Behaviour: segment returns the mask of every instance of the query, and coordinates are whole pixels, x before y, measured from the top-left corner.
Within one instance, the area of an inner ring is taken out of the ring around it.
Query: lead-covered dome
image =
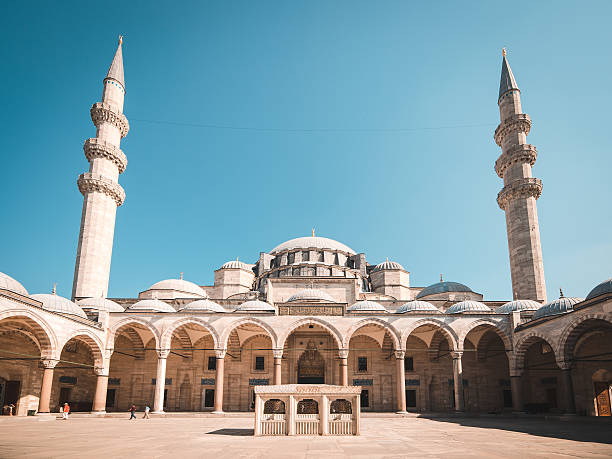
[[[28,293],[21,283],[4,273],[0,272],[0,288],[5,289],[28,297]]]
[[[85,312],[75,303],[65,298],[55,294],[33,294],[31,297],[39,301],[43,304],[43,309],[62,314],[74,316],[87,319]]]
[[[274,307],[268,303],[257,299],[251,300],[245,302],[238,306],[235,310],[237,312],[274,312],[276,311]]]
[[[176,312],[174,308],[168,304],[158,299],[145,299],[137,302],[127,308],[128,311],[147,312]]]
[[[99,311],[118,312],[124,312],[124,308],[122,306],[115,302],[106,298],[97,297],[99,298],[85,298],[77,301],[77,304],[82,308],[87,309],[91,309]]]
[[[593,288],[589,293],[586,298],[586,300],[597,297],[606,293],[612,293],[612,277],[602,282]]]
[[[301,290],[296,293],[289,298],[286,302],[297,302],[301,301],[306,302],[336,302],[326,291],[319,289],[309,288],[307,289]]]
[[[445,293],[450,292],[460,292],[473,293],[473,291],[467,286],[463,284],[456,282],[443,281],[431,285],[427,287],[420,291],[416,298],[420,298],[435,294]]]
[[[152,285],[148,290],[166,290],[178,292],[205,298],[209,295],[200,287],[196,284],[192,282],[181,279],[167,279],[158,282]]]
[[[435,312],[439,313],[440,310],[430,303],[425,301],[419,300],[414,300],[403,304],[397,309],[396,313],[419,312]]]
[[[232,260],[223,264],[220,269],[241,269],[245,270],[252,271],[252,266],[238,260]]]
[[[188,311],[206,312],[223,313],[227,311],[223,307],[209,299],[200,299],[202,300],[197,300],[184,305],[178,308],[178,312],[190,312]]]
[[[455,304],[450,307],[446,310],[446,313],[453,314],[463,313],[468,312],[490,312],[491,310],[488,306],[483,303],[476,301],[470,300],[466,300]]]
[[[298,249],[307,249],[312,248],[321,249],[336,250],[349,253],[350,254],[355,254],[355,251],[349,247],[335,240],[323,237],[313,236],[309,237],[303,237],[292,239],[281,244],[272,249],[269,253],[273,254],[287,250]]]
[[[531,300],[515,300],[506,303],[496,309],[496,312],[502,314],[507,314],[513,311],[534,311],[538,309],[542,306],[541,303]]]
[[[574,305],[584,300],[582,298],[570,297],[562,297],[545,304],[538,309],[533,315],[533,319],[537,319],[550,316],[558,315],[573,311]]]
[[[363,300],[355,303],[346,309],[350,312],[362,312],[366,311],[373,312],[386,312],[386,309],[380,304],[376,302],[369,300]]]
[[[374,271],[389,270],[402,270],[404,269],[402,265],[398,263],[387,259],[387,260],[375,266],[376,267],[372,270]]]

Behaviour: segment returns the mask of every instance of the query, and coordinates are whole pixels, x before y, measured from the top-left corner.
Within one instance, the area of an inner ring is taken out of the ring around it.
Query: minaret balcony
[[[498,176],[503,179],[506,170],[512,165],[518,163],[526,163],[533,167],[536,161],[537,153],[535,146],[528,144],[521,144],[513,147],[501,155],[497,160],[495,164],[495,170]]]
[[[508,203],[513,200],[520,199],[525,199],[531,197],[538,199],[542,192],[542,183],[540,179],[536,178],[524,178],[515,180],[507,185],[498,193],[497,200],[499,206],[502,210],[506,210]]]
[[[96,158],[102,158],[113,162],[117,166],[119,173],[123,173],[127,165],[127,158],[123,151],[111,143],[99,138],[88,138],[83,145],[84,154],[89,162]]]
[[[531,121],[529,115],[525,114],[516,114],[501,122],[495,131],[494,138],[497,145],[501,147],[506,137],[513,132],[524,132],[526,136],[531,128]]]
[[[111,105],[102,102],[98,102],[93,104],[90,111],[92,121],[96,127],[105,122],[112,124],[119,129],[122,138],[126,136],[129,130],[129,122],[123,113],[117,110]]]
[[[115,201],[117,206],[121,206],[125,199],[125,191],[119,184],[113,181],[99,175],[89,173],[85,173],[80,175],[77,182],[79,190],[84,196],[89,193],[96,192],[105,194],[110,197]]]

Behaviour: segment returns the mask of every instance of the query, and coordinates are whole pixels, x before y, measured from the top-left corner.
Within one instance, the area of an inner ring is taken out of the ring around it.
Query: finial
[[[180,280],[183,280],[183,272],[180,272]]]
[[[52,293],[54,295],[56,295],[56,291],[57,283],[55,283],[53,284]]]
[[[389,258],[387,256],[386,258],[386,262],[389,262]]]
[[[443,282],[443,275],[441,272],[440,277],[440,282]]]
[[[505,46],[502,50],[503,57],[506,57],[507,53]]]
[[[315,230],[316,229],[312,228],[312,237],[315,237]]]
[[[560,298],[564,298],[564,294],[563,293],[562,288],[559,289],[560,293]]]
[[[118,41],[119,45],[122,45],[123,37],[122,35],[119,35],[119,37]]]
[[[239,261],[239,257],[237,255],[236,259],[237,263]]]

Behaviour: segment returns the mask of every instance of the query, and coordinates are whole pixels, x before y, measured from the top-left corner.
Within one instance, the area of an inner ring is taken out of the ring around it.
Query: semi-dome
[[[307,289],[301,290],[296,293],[289,298],[286,302],[296,302],[300,301],[309,302],[336,302],[326,291],[319,289],[309,288]]]
[[[387,260],[375,266],[374,270],[372,271],[391,270],[402,270],[404,269],[402,265],[398,263],[387,259]]]
[[[538,319],[544,317],[557,315],[562,314],[573,311],[574,305],[582,301],[582,298],[570,297],[565,297],[563,296],[546,304],[537,309],[533,316],[533,319]]]
[[[208,296],[206,292],[200,287],[196,284],[192,282],[181,279],[167,279],[158,282],[152,285],[148,290],[170,290],[182,292],[189,294],[192,294],[198,297],[202,297],[206,298]]]
[[[612,277],[602,282],[593,288],[589,293],[586,298],[588,300],[597,297],[606,293],[612,293]]]
[[[28,294],[27,290],[23,286],[23,285],[13,278],[4,273],[0,272],[0,288],[4,289],[23,295],[27,296]]]
[[[178,311],[181,312],[197,311],[202,312],[208,312],[223,313],[227,311],[223,307],[209,299],[201,299],[189,303],[179,307]]]
[[[349,247],[335,240],[323,237],[313,236],[309,237],[303,237],[292,239],[281,244],[272,249],[269,253],[273,254],[287,250],[298,249],[305,249],[312,248],[321,249],[336,250],[349,253],[350,254],[355,254],[355,251]]]
[[[245,270],[252,271],[251,265],[249,265],[245,263],[238,260],[232,260],[223,264],[220,269],[241,269]]]
[[[438,312],[440,312],[440,310],[430,303],[425,301],[419,300],[414,300],[403,304],[397,309],[396,313],[405,313],[415,311]]]
[[[144,299],[135,303],[127,308],[128,311],[136,311],[159,312],[176,312],[174,308],[168,304],[158,299]]]
[[[489,307],[483,303],[476,301],[470,300],[466,300],[457,303],[453,305],[446,310],[446,313],[453,314],[468,312],[488,312],[492,310]]]
[[[376,302],[369,300],[363,300],[355,303],[346,309],[348,310],[346,311],[353,312],[369,311],[374,312],[386,312],[386,309],[380,304]]]
[[[257,299],[253,299],[255,300],[250,300],[243,303],[237,307],[235,311],[246,312],[274,312],[276,311],[274,307],[268,303]]]
[[[515,300],[506,303],[496,309],[496,312],[502,314],[507,314],[513,311],[534,311],[538,309],[542,306],[541,303],[531,300]]]
[[[88,309],[92,309],[100,311],[117,312],[124,312],[124,308],[122,306],[115,302],[106,298],[97,297],[99,298],[85,298],[77,301],[77,303],[81,308]]]
[[[82,318],[87,319],[85,312],[75,303],[68,299],[55,294],[35,294],[31,297],[39,301],[43,304],[42,308],[50,311]]]
[[[442,281],[431,285],[427,287],[420,291],[416,298],[420,298],[435,294],[445,293],[450,292],[461,292],[474,293],[471,289],[465,285],[457,282]]]

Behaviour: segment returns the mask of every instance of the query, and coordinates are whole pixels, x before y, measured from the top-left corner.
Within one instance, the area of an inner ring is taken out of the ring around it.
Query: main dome
[[[463,284],[456,282],[443,281],[431,285],[427,287],[420,291],[416,298],[420,298],[428,296],[433,294],[437,294],[449,292],[461,292],[474,293],[470,288]]]
[[[292,239],[281,244],[272,249],[269,253],[273,254],[287,250],[298,249],[306,249],[310,248],[334,250],[345,252],[352,254],[356,253],[353,249],[335,240],[323,237],[313,236],[309,237],[303,237]]]

